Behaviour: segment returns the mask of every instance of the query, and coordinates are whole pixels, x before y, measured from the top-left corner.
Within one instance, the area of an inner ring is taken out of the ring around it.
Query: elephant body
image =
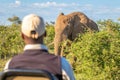
[[[55,30],[54,45],[54,51],[56,55],[63,55],[61,53],[60,43],[65,40],[68,39],[72,41],[76,38],[78,33],[84,33],[86,29],[93,30],[91,31],[95,30],[93,31],[99,31],[97,24],[92,20],[87,17],[84,13],[80,12],[73,12],[73,13],[66,15],[65,15],[62,13],[59,15],[55,23]]]

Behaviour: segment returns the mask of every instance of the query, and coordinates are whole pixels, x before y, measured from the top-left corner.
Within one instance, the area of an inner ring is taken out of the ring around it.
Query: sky
[[[13,16],[17,16],[22,20],[23,17],[29,14],[33,13],[38,15],[42,17],[43,17],[44,21],[47,22],[55,22],[56,19],[58,15],[62,12],[66,15],[73,12],[82,12],[86,15],[91,19],[95,21],[101,20],[105,20],[109,19],[116,20],[119,18],[120,18],[120,0],[0,0],[0,24],[10,24],[8,20],[7,19]]]

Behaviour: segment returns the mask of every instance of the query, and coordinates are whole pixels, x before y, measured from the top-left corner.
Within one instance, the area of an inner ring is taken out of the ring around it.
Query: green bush
[[[54,37],[55,33],[54,30],[54,26],[52,25],[47,25],[46,28],[46,32],[47,34],[45,38],[45,43],[49,49],[49,50],[52,54],[54,51],[54,44],[53,40],[54,42]]]
[[[67,46],[66,50],[64,50],[71,54],[69,54],[68,53],[67,58],[71,63],[73,67],[75,74],[77,80],[120,80],[120,28],[118,28],[120,25],[113,27],[115,23],[113,22],[111,22],[112,25],[108,27],[108,24],[104,24],[106,27],[99,32],[94,33],[88,32],[82,35],[78,35],[80,36],[70,45],[72,46]],[[101,26],[103,26],[102,24]]]
[[[66,40],[68,41],[69,45],[65,45],[68,43],[64,41],[63,45],[65,48],[64,53],[70,53],[66,55],[66,57],[72,65],[75,74],[76,80],[120,80],[120,25],[118,22],[114,22],[111,20],[105,20],[103,21],[98,21],[98,23],[100,30],[99,32],[88,32],[84,34],[80,34],[78,38],[76,38],[73,42]],[[23,51],[24,44],[20,36],[20,27],[19,25],[3,26],[1,24],[0,29],[0,58],[12,57],[22,51]],[[47,25],[46,29],[47,31],[47,35],[45,39],[45,43],[48,47],[51,53],[54,49],[53,41],[54,37],[54,29],[53,25]],[[0,64],[0,70],[2,70],[5,63],[1,63],[3,64]],[[0,62],[2,61],[7,59],[1,59]]]
[[[0,58],[4,58],[11,57],[23,51],[24,44],[22,39],[21,36],[20,29],[20,25],[13,24],[10,26],[2,26],[1,24],[0,29]],[[53,46],[54,32],[54,27],[51,25],[50,25],[46,27],[47,33],[47,37],[45,39],[45,43],[49,48],[52,53],[53,51]]]
[[[22,49],[23,51],[23,47],[24,43],[23,43],[21,38],[20,35],[21,37],[20,32],[20,27],[16,25],[12,26],[14,25],[10,26],[0,26],[0,58],[4,58],[12,56],[18,54]]]

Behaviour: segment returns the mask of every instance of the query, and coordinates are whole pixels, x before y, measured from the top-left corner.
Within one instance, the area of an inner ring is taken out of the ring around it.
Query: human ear
[[[25,38],[23,32],[22,34],[21,32],[21,36],[24,41]]]
[[[44,37],[46,37],[47,36],[47,32],[45,31],[44,33]]]

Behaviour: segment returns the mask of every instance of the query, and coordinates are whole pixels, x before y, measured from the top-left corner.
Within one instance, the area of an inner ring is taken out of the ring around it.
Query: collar
[[[48,51],[48,49],[45,45],[41,44],[27,44],[26,46],[25,44],[24,50],[35,49],[43,49]]]

